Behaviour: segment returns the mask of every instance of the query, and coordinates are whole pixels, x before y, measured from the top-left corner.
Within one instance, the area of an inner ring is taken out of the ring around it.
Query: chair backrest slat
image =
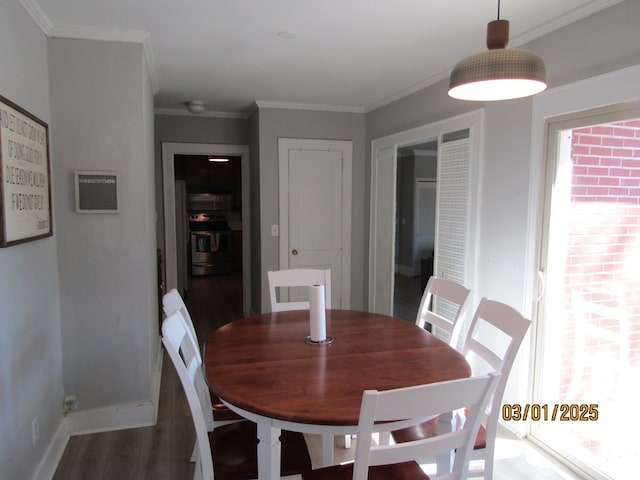
[[[447,342],[455,348],[462,324],[463,315],[470,297],[471,290],[460,284],[453,281],[432,276],[427,283],[423,293],[416,318],[416,325],[422,328],[428,323],[443,331]]]
[[[283,302],[278,300],[277,289],[287,287],[306,287],[314,285],[324,285],[325,289],[325,308],[331,308],[331,273],[330,269],[318,269],[300,268],[275,271],[268,271],[268,279],[271,307],[272,312],[303,309],[309,309],[309,301],[287,301]]]
[[[188,333],[191,335],[192,339],[197,346],[199,344],[193,321],[184,301],[176,288],[172,289],[163,296],[163,311],[167,317],[176,312],[180,313],[185,323],[189,329]],[[198,357],[200,353],[198,349]]]

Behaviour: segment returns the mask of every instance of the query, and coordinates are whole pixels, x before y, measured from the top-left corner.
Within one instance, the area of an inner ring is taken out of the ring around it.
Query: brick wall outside
[[[564,346],[560,392],[560,401],[583,403],[615,402],[615,396],[625,379],[623,374],[640,365],[640,119],[631,121],[574,129],[572,137],[572,183],[565,286],[565,307],[569,318],[564,333]],[[586,426],[573,425],[583,446],[595,452],[600,449],[599,435],[583,433]]]

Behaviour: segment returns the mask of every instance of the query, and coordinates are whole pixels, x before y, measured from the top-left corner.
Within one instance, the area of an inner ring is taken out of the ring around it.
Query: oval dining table
[[[260,480],[280,479],[280,429],[321,434],[323,439],[323,466],[333,463],[333,435],[356,434],[363,390],[384,390],[456,379],[470,376],[471,368],[463,356],[445,342],[409,321],[386,315],[360,311],[326,310],[326,342],[309,342],[309,310],[298,310],[263,314],[235,320],[214,331],[206,338],[203,357],[206,378],[213,392],[234,411],[257,424],[258,436],[258,471]]]

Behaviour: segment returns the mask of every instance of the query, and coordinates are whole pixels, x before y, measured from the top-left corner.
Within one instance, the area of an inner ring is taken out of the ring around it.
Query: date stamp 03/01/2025
[[[525,421],[529,420],[536,421],[597,421],[599,417],[598,404],[503,404],[501,414],[504,421]]]

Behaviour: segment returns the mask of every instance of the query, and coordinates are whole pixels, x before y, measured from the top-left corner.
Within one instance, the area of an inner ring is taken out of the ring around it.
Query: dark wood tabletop
[[[367,389],[382,390],[468,377],[471,373],[470,366],[459,352],[411,322],[390,316],[350,310],[327,310],[327,335],[335,340],[329,345],[307,344],[304,340],[309,334],[309,310],[263,314],[236,320],[214,331],[207,337],[204,347],[204,364],[207,380],[214,392],[224,400],[244,410],[278,420],[319,425],[357,425],[363,391]]]

